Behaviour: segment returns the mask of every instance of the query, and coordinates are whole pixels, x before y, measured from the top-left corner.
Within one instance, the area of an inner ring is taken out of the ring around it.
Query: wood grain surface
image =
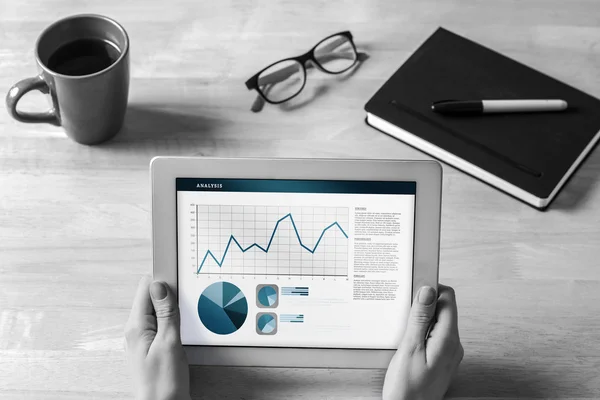
[[[0,399],[132,399],[123,348],[123,331],[138,279],[151,271],[149,160],[156,155],[187,155],[428,159],[426,155],[364,125],[364,103],[437,26],[444,26],[599,97],[600,93],[600,6],[597,0],[400,1],[198,0],[143,1],[0,0],[0,88],[6,91],[18,80],[36,74],[33,46],[41,30],[55,20],[74,13],[101,13],[122,22],[131,39],[131,90],[125,126],[115,140],[91,148],[71,142],[58,126],[16,123],[5,111],[0,112]],[[540,212],[444,164],[443,210],[440,279],[456,289],[465,359],[447,397],[455,399],[600,399],[600,150],[594,150],[547,212]],[[192,367],[193,398],[212,399],[380,399],[384,371],[273,369]],[[324,36],[342,30],[352,30],[358,49],[370,56],[346,77],[312,73],[301,96],[285,106],[268,106],[260,113],[249,112],[255,94],[246,90],[244,81],[264,66],[280,58],[303,53]],[[22,110],[46,109],[48,101],[38,92],[23,98]]]

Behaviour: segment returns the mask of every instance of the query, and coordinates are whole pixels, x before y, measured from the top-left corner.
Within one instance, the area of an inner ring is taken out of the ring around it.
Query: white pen
[[[432,111],[445,114],[461,114],[466,113],[470,114],[493,113],[507,113],[530,112],[553,112],[565,110],[568,106],[565,100],[556,99],[538,100],[535,99],[531,100],[446,100],[433,103]]]

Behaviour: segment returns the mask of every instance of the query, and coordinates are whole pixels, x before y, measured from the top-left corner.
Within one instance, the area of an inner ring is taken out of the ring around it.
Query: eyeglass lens
[[[318,45],[314,52],[315,58],[322,68],[328,72],[337,73],[341,72],[351,67],[355,63],[357,56],[353,46],[349,39],[344,36],[335,36],[325,40]]]
[[[284,60],[274,65],[262,72],[258,79],[258,83],[259,89],[266,98],[273,102],[279,102],[287,100],[297,94],[303,87],[305,79],[305,72],[302,66],[298,61],[290,60]]]

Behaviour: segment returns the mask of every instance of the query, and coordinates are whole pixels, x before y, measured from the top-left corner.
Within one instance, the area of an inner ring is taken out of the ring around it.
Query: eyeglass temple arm
[[[265,76],[261,76],[258,80],[258,86],[268,85],[266,84],[281,82],[285,80],[298,71],[297,68],[292,65],[269,74]],[[324,54],[321,58],[325,61],[329,61],[329,59],[337,59],[339,58],[354,59],[354,51],[345,51],[340,53],[330,54]],[[323,47],[323,51],[330,51],[347,42],[347,38],[343,37],[329,43]],[[312,64],[309,64],[308,68],[312,67]]]
[[[258,112],[261,111],[265,103],[265,100],[259,95],[257,95],[250,109],[254,112]]]

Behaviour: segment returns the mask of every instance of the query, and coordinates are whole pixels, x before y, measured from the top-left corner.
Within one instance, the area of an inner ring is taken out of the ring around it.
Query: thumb
[[[424,349],[426,336],[435,314],[436,298],[436,290],[429,286],[423,286],[418,292],[413,303],[403,341],[404,344],[408,345],[412,349]]]
[[[179,311],[175,296],[164,282],[154,281],[150,286],[150,293],[157,320],[157,335],[172,335],[178,339],[180,338],[180,324]]]

